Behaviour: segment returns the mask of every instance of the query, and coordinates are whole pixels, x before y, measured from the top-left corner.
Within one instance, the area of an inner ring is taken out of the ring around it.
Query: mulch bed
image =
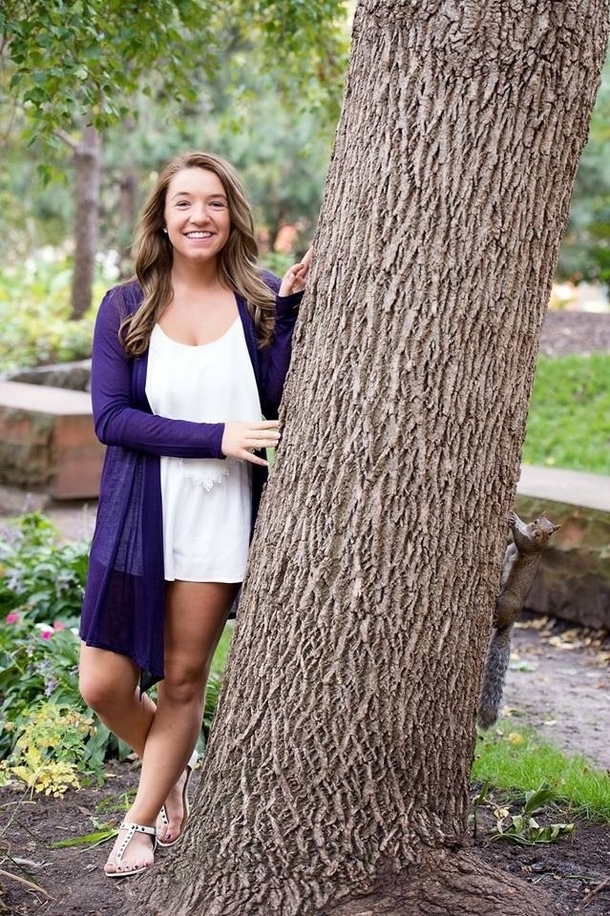
[[[610,312],[600,313],[552,309],[547,311],[542,331],[540,345],[540,353],[545,356],[561,356],[573,354],[584,354],[596,352],[610,352]]]

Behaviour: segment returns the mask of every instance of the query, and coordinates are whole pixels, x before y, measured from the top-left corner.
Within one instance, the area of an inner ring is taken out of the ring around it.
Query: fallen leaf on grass
[[[48,844],[48,848],[59,848],[76,846],[81,845],[87,845],[96,846],[110,839],[118,833],[116,827],[111,827],[86,835],[67,839]]]

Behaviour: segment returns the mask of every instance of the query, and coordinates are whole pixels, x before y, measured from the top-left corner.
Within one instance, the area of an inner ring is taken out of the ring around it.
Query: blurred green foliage
[[[254,70],[275,72],[277,85],[289,94],[305,94],[314,81],[323,92],[344,71],[345,38],[340,27],[346,17],[345,5],[339,0],[227,0],[222,5],[205,0],[156,0],[144,3],[132,0],[6,0],[0,8],[0,27],[5,65],[10,77],[8,94],[18,98],[32,115],[32,129],[51,143],[58,128],[86,120],[102,131],[131,113],[130,96],[141,90],[156,101],[159,93],[187,104],[196,101],[202,76],[213,77],[219,70],[231,68],[226,51],[246,49]]]
[[[59,263],[40,257],[35,260],[29,260],[5,271],[0,269],[0,324],[2,331],[0,338],[0,373],[23,367],[85,358],[90,355],[95,309],[79,322],[69,320],[71,269],[68,259]],[[104,280],[99,278],[97,292],[100,296],[105,287]]]
[[[576,179],[569,223],[560,249],[557,276],[562,280],[598,282],[610,291],[610,62],[606,62],[590,128],[589,139],[582,156]]]

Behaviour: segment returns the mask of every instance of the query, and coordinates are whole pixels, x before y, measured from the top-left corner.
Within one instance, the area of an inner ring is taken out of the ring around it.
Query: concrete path
[[[561,469],[522,465],[520,479],[517,490],[520,495],[610,512],[610,477]]]

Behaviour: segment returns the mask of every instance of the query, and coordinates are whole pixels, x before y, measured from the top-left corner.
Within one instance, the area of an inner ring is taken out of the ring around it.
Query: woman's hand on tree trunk
[[[267,466],[269,462],[255,454],[256,450],[276,447],[280,438],[279,423],[276,419],[271,421],[249,422],[232,421],[225,423],[225,427],[221,445],[221,452],[227,457],[235,458],[263,466]]]
[[[310,246],[300,262],[290,267],[283,277],[279,292],[279,296],[288,296],[305,290],[313,250]]]

